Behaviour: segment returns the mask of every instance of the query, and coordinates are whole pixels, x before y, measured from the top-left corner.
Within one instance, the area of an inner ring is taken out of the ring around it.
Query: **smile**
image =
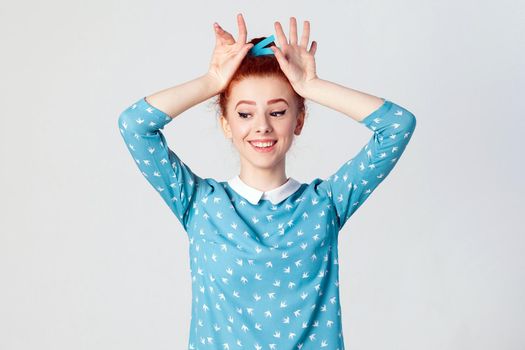
[[[265,142],[253,142],[251,141],[249,142],[256,151],[265,153],[266,152],[271,152],[275,147],[275,143],[276,145],[277,141]]]

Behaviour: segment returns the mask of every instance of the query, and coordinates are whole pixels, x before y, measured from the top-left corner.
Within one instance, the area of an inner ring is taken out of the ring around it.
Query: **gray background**
[[[288,34],[289,16],[296,16],[302,34],[302,20],[311,20],[311,39],[319,41],[316,56],[318,77],[392,100],[414,113],[418,122],[414,137],[394,170],[340,232],[340,275],[345,343],[348,349],[525,349],[525,274],[523,215],[523,94],[525,90],[523,2],[516,1],[384,1],[192,2],[87,1],[1,2],[0,33],[2,40],[0,171],[0,349],[127,349],[184,349],[187,345],[191,305],[191,287],[187,237],[169,209],[141,175],[118,132],[117,119],[121,111],[141,97],[206,73],[215,41],[211,23],[216,20],[237,37],[235,14],[242,11],[248,24],[248,38],[274,34],[273,21],[279,20]],[[306,127],[289,152],[286,174],[304,182],[327,177],[366,144],[372,132],[348,117],[310,101]],[[186,111],[164,129],[169,144],[198,175],[224,180],[238,174],[238,157],[221,133],[210,100]]]

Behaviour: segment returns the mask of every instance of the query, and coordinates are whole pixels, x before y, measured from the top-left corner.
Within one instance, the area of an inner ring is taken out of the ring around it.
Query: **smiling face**
[[[304,122],[304,112],[299,112],[296,100],[295,93],[289,83],[278,77],[249,77],[235,83],[232,87],[227,106],[227,116],[221,115],[220,120],[225,136],[230,139],[240,154],[241,166],[250,173],[255,173],[257,169],[272,172],[284,171],[286,153],[291,146],[295,135],[300,135]],[[259,144],[261,146],[273,145],[267,148],[257,147],[253,141],[267,140],[267,143]]]

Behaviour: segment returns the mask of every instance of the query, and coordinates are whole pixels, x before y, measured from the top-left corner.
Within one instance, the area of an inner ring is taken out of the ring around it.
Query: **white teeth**
[[[269,147],[271,146],[276,142],[274,141],[270,142],[263,142],[265,143],[259,142],[251,142],[254,146],[259,147]]]

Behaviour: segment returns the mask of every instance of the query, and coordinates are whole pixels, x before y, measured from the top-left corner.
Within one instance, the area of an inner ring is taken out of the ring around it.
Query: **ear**
[[[221,124],[222,129],[225,136],[227,138],[231,139],[232,137],[231,128],[228,120],[224,115],[220,115],[219,120]]]
[[[297,122],[296,126],[294,130],[294,134],[296,135],[300,135],[303,127],[304,126],[305,116],[305,111],[301,112],[300,113],[297,117]]]

